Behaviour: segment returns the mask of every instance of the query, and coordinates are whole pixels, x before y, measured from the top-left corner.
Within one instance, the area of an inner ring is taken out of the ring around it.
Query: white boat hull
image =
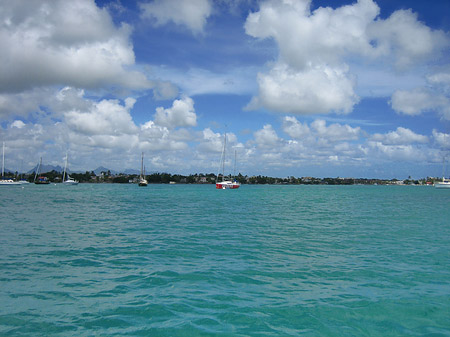
[[[69,179],[65,181],[64,180],[63,184],[68,185],[78,185],[79,182],[75,180]]]
[[[15,181],[9,179],[7,180],[0,180],[0,185],[20,185],[23,183]]]
[[[434,185],[435,188],[441,188],[439,189],[448,188],[450,189],[450,181],[446,181],[442,182],[436,182]]]

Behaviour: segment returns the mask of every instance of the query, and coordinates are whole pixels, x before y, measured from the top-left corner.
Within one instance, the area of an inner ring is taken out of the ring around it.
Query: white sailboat
[[[68,161],[68,155],[66,152],[66,157],[64,170],[63,177],[63,184],[66,185],[78,185],[79,182],[78,181],[71,178],[67,171]],[[67,180],[66,177],[66,173],[67,175]]]
[[[240,183],[235,180],[237,179],[231,180],[224,180],[225,157],[226,147],[226,132],[224,136],[224,141],[222,153],[220,166],[219,167],[219,172],[221,166],[222,170],[222,181],[219,182],[220,171],[219,173],[218,171],[216,182],[216,189],[236,189],[240,187]],[[235,154],[235,162],[236,160],[236,152]]]
[[[435,182],[434,185],[435,188],[450,188],[450,179],[446,179],[445,176],[445,156],[443,159],[443,177],[441,182]]]
[[[140,186],[144,187],[148,185],[148,183],[146,179],[145,178],[145,170],[143,164],[143,159],[144,155],[142,152],[141,163],[141,170],[139,180],[138,186]]]
[[[3,147],[2,164],[2,178],[0,181],[0,185],[20,185],[21,183],[22,182],[18,182],[11,179],[5,179],[4,175],[4,171],[5,153],[5,144],[3,141]]]

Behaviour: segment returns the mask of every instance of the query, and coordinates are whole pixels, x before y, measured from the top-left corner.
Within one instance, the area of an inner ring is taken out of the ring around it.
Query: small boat
[[[237,179],[229,180],[224,180],[224,172],[225,162],[226,142],[226,134],[225,132],[224,139],[224,143],[222,152],[221,161],[219,168],[222,167],[222,172],[221,177],[222,175],[222,181],[219,182],[220,171],[219,173],[218,173],[216,181],[216,189],[236,189],[240,187],[240,183],[235,180]],[[235,153],[235,164],[236,162],[236,151]]]
[[[443,162],[443,177],[441,182],[435,182],[434,185],[435,188],[450,188],[450,179],[446,179],[445,176],[445,157],[444,155]]]
[[[434,187],[437,188],[450,188],[450,179],[443,178],[441,182],[435,182]]]
[[[11,179],[5,179],[4,175],[4,171],[5,153],[5,144],[3,141],[3,147],[2,172],[2,178],[0,181],[0,185],[20,185],[23,183],[15,181]]]
[[[37,171],[36,170],[34,181],[35,184],[50,184],[50,182],[47,177],[43,176],[40,176],[39,177],[42,164],[42,158],[41,156],[40,160]]]
[[[139,179],[138,186],[140,186],[144,187],[148,185],[148,183],[146,179],[145,178],[145,169],[143,165],[143,159],[144,155],[142,152],[141,163],[141,170]]]
[[[63,184],[66,185],[78,185],[79,182],[70,177],[70,176],[67,171],[68,161],[68,155],[66,152],[66,157],[64,170],[63,177]],[[67,180],[66,177],[66,172],[67,174]]]

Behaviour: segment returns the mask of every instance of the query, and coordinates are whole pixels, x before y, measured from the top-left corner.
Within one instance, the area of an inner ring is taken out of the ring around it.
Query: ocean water
[[[83,184],[72,186],[31,184],[24,186],[1,186],[0,251],[0,336],[450,336],[450,191],[411,186],[243,186],[238,190],[216,190],[214,185],[150,185],[144,188],[133,185]]]

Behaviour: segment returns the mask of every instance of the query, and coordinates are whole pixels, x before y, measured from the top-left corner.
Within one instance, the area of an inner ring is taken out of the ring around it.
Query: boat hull
[[[46,177],[45,177],[38,177],[40,178],[33,183],[38,184],[46,185],[51,183],[50,182]]]
[[[240,184],[236,182],[226,181],[222,182],[220,182],[216,183],[216,189],[236,189],[240,187]]]
[[[23,183],[15,181],[11,180],[0,180],[0,185],[20,185]]]
[[[445,189],[445,188],[450,189],[450,182],[446,181],[447,182],[438,182],[434,184],[435,189],[436,188]]]
[[[144,187],[148,185],[148,183],[146,179],[141,178],[139,181],[138,186]]]
[[[65,185],[78,185],[79,182],[74,180],[67,180],[62,183]]]

